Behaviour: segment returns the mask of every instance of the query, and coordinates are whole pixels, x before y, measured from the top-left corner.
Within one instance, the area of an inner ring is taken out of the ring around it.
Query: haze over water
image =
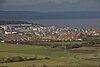
[[[42,24],[46,26],[51,26],[62,27],[60,28],[64,27],[77,28],[100,28],[100,11],[94,12],[54,12],[44,13],[38,12],[24,11],[1,11],[0,14],[0,20],[4,20],[2,21],[8,20],[9,22],[9,20],[13,21],[17,20],[18,21],[22,20],[20,21],[26,21],[34,23]]]
[[[65,27],[76,28],[100,28],[100,19],[35,19],[31,20],[33,19],[30,20],[26,19],[28,20],[22,19],[12,19],[14,20],[8,19],[0,19],[0,20],[4,20],[8,21],[6,20],[10,21],[8,20],[13,21],[26,21],[34,23],[41,24],[47,26],[54,26],[62,28],[64,27],[67,28]]]
[[[59,27],[65,27],[78,28],[100,28],[100,19],[44,19],[40,20],[30,20],[31,22],[41,24],[48,26],[52,26],[53,25]]]

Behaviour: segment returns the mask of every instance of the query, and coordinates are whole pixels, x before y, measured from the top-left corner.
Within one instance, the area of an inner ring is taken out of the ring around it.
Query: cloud
[[[60,3],[52,1],[50,1],[42,3],[37,4],[34,6],[32,7],[36,10],[41,11],[96,11],[100,10],[99,8],[100,6],[99,4],[100,2],[99,0],[68,0],[64,1],[64,0],[60,2],[59,0]],[[98,3],[98,1],[99,1],[99,2]]]
[[[0,8],[0,9],[7,10],[24,10],[39,11],[81,11],[79,10],[84,11],[93,11],[100,10],[100,0],[0,0],[0,3],[4,3],[3,4],[4,7]]]
[[[0,0],[0,5],[1,5],[7,1],[5,0]]]

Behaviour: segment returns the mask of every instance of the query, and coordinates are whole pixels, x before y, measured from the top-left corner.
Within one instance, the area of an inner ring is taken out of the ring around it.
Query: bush
[[[31,66],[26,66],[29,67],[33,67]]]
[[[16,57],[12,57],[4,58],[0,58],[0,63],[1,63],[14,62],[16,62],[26,61],[37,60],[45,60],[45,59],[49,60],[51,58],[47,57],[41,58],[37,58],[37,56],[29,58],[25,57],[17,56]]]
[[[6,62],[17,62],[26,60],[22,57],[19,56],[15,57],[11,57],[6,59]]]
[[[45,63],[43,66],[44,67],[48,67]]]
[[[0,59],[0,63],[1,63],[5,62],[5,58],[3,57],[1,58]]]
[[[3,67],[9,67],[7,66],[0,66]]]
[[[51,59],[48,57],[43,58],[49,60]]]
[[[35,55],[35,57],[27,59],[28,60],[37,60],[38,59]]]

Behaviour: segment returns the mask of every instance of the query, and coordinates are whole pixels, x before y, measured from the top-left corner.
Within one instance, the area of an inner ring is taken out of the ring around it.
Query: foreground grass
[[[30,66],[32,67],[32,65],[36,65],[36,67],[43,67],[43,65],[47,65],[49,67],[90,67],[88,66],[93,67],[98,67],[100,66],[99,62],[100,64],[100,59],[99,61],[100,55],[100,48],[94,47],[83,47],[75,49],[68,50],[65,52],[61,50],[50,48],[51,47],[37,46],[23,45],[7,44],[0,44],[0,58],[4,58],[16,56],[29,57],[27,58],[31,57],[36,56],[40,58],[41,57],[50,57],[50,60],[36,60],[28,61],[16,62],[4,63],[0,63],[0,67],[6,66],[11,67],[26,67]],[[94,51],[93,53],[90,51]]]

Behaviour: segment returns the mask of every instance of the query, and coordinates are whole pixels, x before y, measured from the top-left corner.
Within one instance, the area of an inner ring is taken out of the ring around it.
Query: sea
[[[47,26],[54,26],[62,28],[68,28],[66,27],[75,28],[100,28],[100,12],[94,11],[96,12],[50,12],[46,13],[36,12],[22,11],[0,11],[0,21],[26,21],[38,24],[41,24]]]

